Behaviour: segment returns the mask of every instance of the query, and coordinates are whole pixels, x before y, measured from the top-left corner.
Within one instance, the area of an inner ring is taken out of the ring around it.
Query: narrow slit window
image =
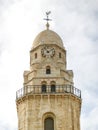
[[[61,58],[61,53],[59,53],[59,58]]]
[[[51,92],[55,92],[55,85],[51,85]]]
[[[35,59],[37,59],[37,53],[35,53]]]
[[[51,92],[56,92],[56,85],[55,81],[51,81],[50,85],[51,83]]]
[[[46,69],[46,74],[51,74],[51,71],[50,66],[47,66]]]
[[[42,86],[42,93],[46,93],[46,85],[44,83]]]
[[[41,91],[42,93],[46,93],[47,89],[47,83],[48,82],[44,81],[40,84],[42,84],[41,87]]]

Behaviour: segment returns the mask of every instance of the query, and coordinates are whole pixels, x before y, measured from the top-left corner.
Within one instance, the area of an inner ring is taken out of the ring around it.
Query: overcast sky
[[[98,130],[98,0],[39,0],[0,0],[0,130],[18,130],[16,106],[15,101],[16,91],[23,87],[23,74],[24,70],[29,70],[29,52],[32,46],[34,39],[38,33],[47,28],[45,26],[46,22],[43,19],[47,10],[51,10],[50,18],[53,20],[50,23],[50,29],[58,33],[62,39],[65,47],[67,51],[67,69],[72,69],[74,73],[74,83],[75,87],[80,89],[82,92],[82,99],[81,122],[81,130]]]

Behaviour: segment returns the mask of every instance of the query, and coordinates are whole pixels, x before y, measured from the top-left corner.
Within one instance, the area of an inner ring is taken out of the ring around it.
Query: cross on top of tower
[[[49,29],[49,25],[48,21],[51,21],[53,19],[49,19],[49,15],[51,12],[52,11],[47,11],[46,13],[46,17],[48,18],[43,19],[47,21],[46,28]]]

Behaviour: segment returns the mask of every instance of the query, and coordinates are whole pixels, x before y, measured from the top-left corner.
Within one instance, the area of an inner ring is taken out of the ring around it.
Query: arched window
[[[61,58],[61,53],[59,53],[59,58]]]
[[[46,91],[46,82],[42,82],[42,87],[41,88],[43,93],[47,92]]]
[[[49,117],[45,119],[44,122],[44,130],[54,130],[54,121],[52,117]]]
[[[51,74],[51,71],[50,66],[47,66],[46,69],[46,74]]]
[[[35,53],[35,60],[37,57],[37,53]]]
[[[56,86],[54,81],[52,81],[51,84],[51,92],[55,92],[56,90]]]

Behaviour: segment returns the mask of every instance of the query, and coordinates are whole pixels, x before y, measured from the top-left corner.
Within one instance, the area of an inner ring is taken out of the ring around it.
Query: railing
[[[52,94],[56,93],[54,94],[59,93],[70,93],[80,98],[81,98],[81,91],[80,90],[76,88],[71,85],[53,86],[55,87],[51,86],[39,86],[41,85],[31,86],[30,85],[25,87],[24,87],[20,89],[16,92],[16,100],[26,95],[35,94]]]

